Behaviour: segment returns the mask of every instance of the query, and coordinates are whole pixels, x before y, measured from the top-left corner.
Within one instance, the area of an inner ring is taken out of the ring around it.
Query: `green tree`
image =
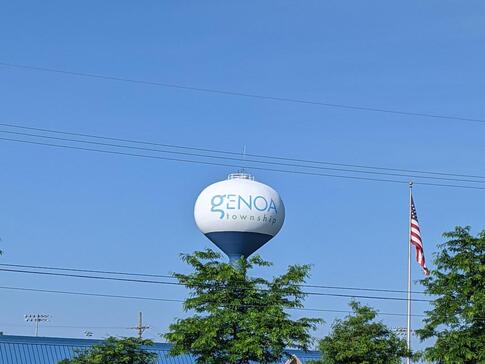
[[[377,312],[370,307],[359,304],[358,302],[353,301],[350,303],[353,313],[342,320],[337,320],[333,323],[331,331],[329,335],[321,340],[319,344],[322,359],[313,363],[317,364],[396,364],[400,363],[402,358],[407,357],[408,353],[405,340],[400,338],[382,322],[375,322]]]
[[[305,296],[300,285],[308,276],[311,267],[295,265],[289,267],[286,273],[271,280],[249,277],[247,272],[254,267],[266,267],[272,265],[258,256],[247,259],[241,258],[236,265],[220,262],[221,255],[211,250],[207,250],[189,255],[182,255],[182,259],[195,270],[190,274],[174,274],[178,281],[192,291],[184,303],[184,310],[193,312],[193,316],[183,319],[178,319],[169,327],[169,333],[163,336],[172,344],[171,355],[188,354],[194,355],[198,363],[211,364],[246,364],[252,361],[263,363],[275,362],[289,356],[285,349],[290,347],[307,350],[312,340],[310,333],[321,320],[308,318],[292,319],[285,309],[299,308],[303,306],[302,302]]]
[[[62,360],[59,364],[152,364],[156,362],[157,354],[147,351],[143,347],[154,345],[153,342],[149,340],[134,338],[123,338],[119,339],[114,337],[109,337],[99,345],[95,345],[85,350],[78,352],[75,358]]]
[[[454,231],[443,234],[448,240],[438,246],[440,250],[434,256],[434,268],[429,276],[421,281],[425,288],[427,293],[436,296],[432,303],[432,309],[426,312],[425,326],[417,332],[422,340],[436,336],[435,344],[424,351],[424,359],[431,361],[444,364],[459,363],[464,364],[485,363],[485,230],[481,231],[476,238],[470,234],[470,227],[456,227]]]

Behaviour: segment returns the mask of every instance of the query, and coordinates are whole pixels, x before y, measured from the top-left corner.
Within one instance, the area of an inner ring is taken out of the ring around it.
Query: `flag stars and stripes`
[[[423,244],[421,236],[419,224],[416,210],[413,198],[411,195],[411,206],[410,229],[410,243],[415,246],[416,250],[416,259],[424,271],[425,275],[429,275],[429,271],[426,265],[425,261]]]

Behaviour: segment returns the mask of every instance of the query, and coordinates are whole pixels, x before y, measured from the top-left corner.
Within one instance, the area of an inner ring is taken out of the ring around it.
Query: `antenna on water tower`
[[[243,160],[243,164],[241,172],[245,172],[246,155],[246,146],[244,143],[243,147],[242,156]]]

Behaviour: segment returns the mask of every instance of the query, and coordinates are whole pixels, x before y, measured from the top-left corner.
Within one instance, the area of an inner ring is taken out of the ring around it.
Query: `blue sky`
[[[374,2],[347,1],[145,2],[16,2],[5,2],[0,13],[0,61],[231,91],[345,104],[485,119],[483,104],[485,49],[485,5],[482,1]],[[248,153],[400,168],[484,175],[485,124],[481,123],[348,110],[214,94],[0,67],[0,122],[238,152],[246,145]],[[206,185],[225,178],[234,169],[58,149],[0,141],[1,188],[0,231],[3,263],[31,264],[166,274],[186,270],[177,254],[210,246],[210,242],[196,230],[192,215],[195,198]],[[408,194],[406,185],[254,171],[256,179],[271,185],[280,192],[287,208],[286,223],[279,235],[258,252],[276,264],[264,274],[281,274],[289,263],[313,263],[311,282],[317,284],[406,289]],[[164,331],[173,319],[183,315],[179,304],[0,291],[1,330],[13,334],[32,334],[32,328],[22,321],[24,313],[48,313],[54,317],[41,334],[56,336],[82,336],[84,326],[97,336],[130,334],[129,330],[102,327],[129,327],[135,324],[138,311],[143,311],[153,336]],[[483,228],[484,191],[416,185],[414,193],[429,263],[443,232],[457,225],[471,225],[475,232]],[[0,285],[160,297],[182,298],[186,294],[182,288],[0,273]],[[309,297],[307,307],[346,310],[346,298]],[[405,302],[362,300],[385,312],[405,313]],[[323,336],[338,313],[305,313],[323,318],[329,322],[316,333]],[[382,316],[391,327],[405,326],[404,317]],[[414,311],[421,314],[427,305],[416,302]],[[413,263],[413,277],[421,277],[420,268]]]

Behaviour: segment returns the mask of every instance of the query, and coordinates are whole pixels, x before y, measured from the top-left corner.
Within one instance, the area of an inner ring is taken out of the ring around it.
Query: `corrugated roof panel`
[[[60,338],[13,336],[0,336],[0,364],[57,364],[60,360],[73,357],[77,351],[102,342],[102,340]],[[169,344],[157,343],[149,350],[158,353],[157,364],[195,364],[194,358],[188,355],[184,355],[175,357],[168,356],[168,352],[170,348]],[[289,351],[295,355],[304,363],[310,360],[314,360],[319,358],[318,352],[310,352],[306,353],[297,351]]]

